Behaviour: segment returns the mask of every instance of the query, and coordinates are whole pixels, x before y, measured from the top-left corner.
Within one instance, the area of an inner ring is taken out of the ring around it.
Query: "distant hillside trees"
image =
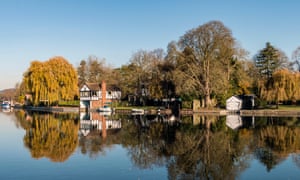
[[[32,95],[32,104],[37,105],[42,104],[40,103],[51,105],[54,103],[58,103],[59,100],[73,100],[78,94],[78,79],[76,71],[70,63],[63,57],[58,56],[52,58],[47,61],[43,62],[37,61],[32,61],[30,66],[23,76],[23,80],[25,91],[26,92]]]

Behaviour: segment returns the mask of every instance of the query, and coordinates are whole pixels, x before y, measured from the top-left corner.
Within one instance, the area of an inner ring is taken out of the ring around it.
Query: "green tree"
[[[255,64],[261,76],[262,77],[268,80],[269,79],[271,78],[274,71],[281,68],[286,67],[287,63],[287,58],[285,54],[281,51],[277,49],[268,42],[266,43],[266,47],[259,51],[259,52],[254,58]]]
[[[136,73],[139,71],[137,66],[134,64],[130,64],[126,65],[120,66],[122,67],[114,71],[116,75],[118,74],[119,78],[117,79],[117,83],[119,86],[122,92],[122,98],[124,98],[128,95],[131,95],[136,93],[138,85],[139,79],[139,74]]]
[[[274,47],[268,42],[267,42],[265,48],[259,51],[259,52],[254,58],[255,65],[260,76],[260,78],[257,82],[258,95],[262,98],[268,102],[274,102],[278,103],[278,101],[283,98],[279,98],[283,96],[283,91],[280,92],[281,95],[279,97],[279,91],[277,90],[283,89],[279,87],[281,87],[283,82],[279,82],[280,78],[275,79],[275,82],[274,79],[273,74],[278,70],[286,68],[291,69],[290,66],[291,65],[288,61],[288,59],[284,53],[284,52]]]

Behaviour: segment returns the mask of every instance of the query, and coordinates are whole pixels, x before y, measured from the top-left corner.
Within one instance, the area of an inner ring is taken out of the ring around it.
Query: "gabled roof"
[[[85,85],[84,83],[80,89],[82,90],[86,89],[84,90],[87,90],[87,87],[89,91],[100,91],[102,89],[102,85],[98,83],[85,83]],[[109,91],[120,91],[120,88],[118,86],[114,85],[107,85],[106,90]]]
[[[100,85],[97,83],[86,83],[86,84],[90,90],[98,91],[101,90]]]
[[[226,100],[226,109],[232,111],[237,111],[241,109],[242,105],[242,100],[238,97],[236,96],[232,96]]]
[[[226,100],[226,103],[233,102],[238,102],[236,101],[241,102],[242,100],[240,97],[236,96],[232,96]]]
[[[91,91],[97,91],[101,90],[100,85],[97,83],[85,83],[85,85],[84,83],[80,89],[82,91],[88,91],[86,90]]]

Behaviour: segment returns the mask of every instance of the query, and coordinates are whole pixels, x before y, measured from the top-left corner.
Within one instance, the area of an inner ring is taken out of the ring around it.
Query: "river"
[[[242,117],[237,115],[225,116],[203,116],[198,114],[178,117],[167,115],[137,115],[86,113],[44,113],[28,112],[20,110],[15,111],[1,110],[0,115],[1,144],[0,155],[0,179],[83,179],[217,179],[298,179],[300,175],[300,117]]]

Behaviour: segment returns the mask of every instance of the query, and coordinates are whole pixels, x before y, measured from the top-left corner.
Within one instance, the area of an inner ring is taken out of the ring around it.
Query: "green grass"
[[[59,106],[79,106],[80,102],[79,100],[75,100],[71,101],[59,101]]]
[[[300,106],[298,105],[279,105],[279,110],[299,110],[300,112]]]

